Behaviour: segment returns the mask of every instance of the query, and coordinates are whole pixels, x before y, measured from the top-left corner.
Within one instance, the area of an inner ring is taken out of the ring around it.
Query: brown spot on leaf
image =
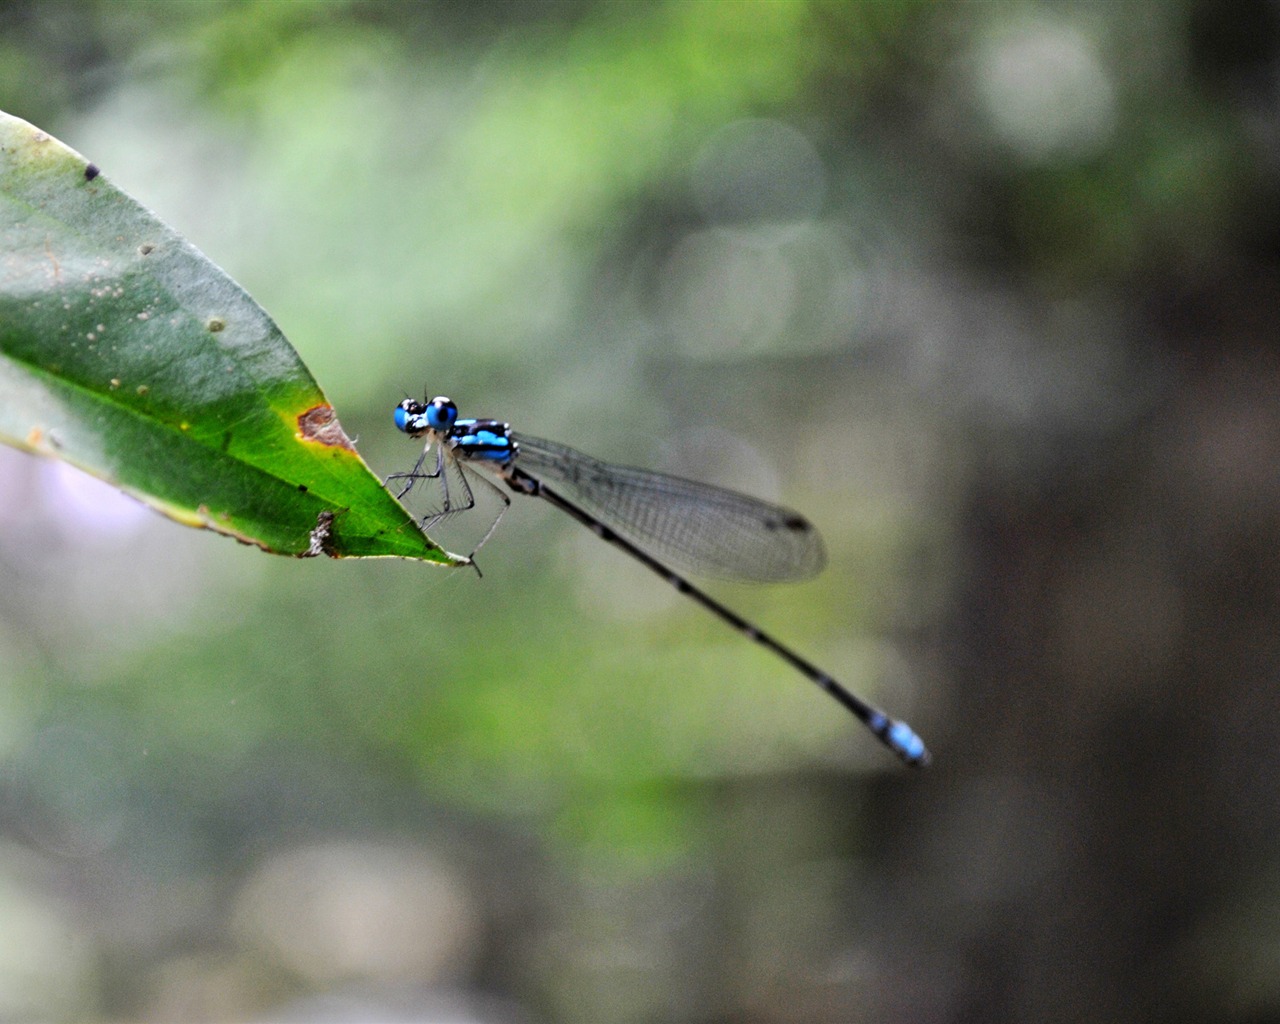
[[[354,447],[342,428],[332,407],[327,404],[312,407],[298,417],[298,436],[301,440],[315,442],[331,447],[339,447],[354,452]]]

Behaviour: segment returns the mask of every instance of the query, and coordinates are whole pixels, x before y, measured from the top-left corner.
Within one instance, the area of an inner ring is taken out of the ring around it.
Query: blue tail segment
[[[884,740],[908,765],[915,767],[924,767],[930,763],[931,757],[923,741],[906,722],[894,720]]]
[[[925,767],[930,763],[931,757],[923,741],[906,722],[894,719],[875,709],[869,709],[869,714],[863,719],[872,732],[888,747],[892,750],[910,767]]]

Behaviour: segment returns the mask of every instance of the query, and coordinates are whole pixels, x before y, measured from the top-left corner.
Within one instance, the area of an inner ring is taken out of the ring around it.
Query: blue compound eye
[[[433,429],[439,431],[446,431],[453,426],[457,418],[457,408],[455,403],[447,397],[439,396],[433,398],[425,410],[427,423]]]
[[[427,408],[421,403],[412,399],[406,399],[397,405],[394,411],[394,420],[397,428],[406,433],[414,433],[426,428],[422,422],[422,417]]]

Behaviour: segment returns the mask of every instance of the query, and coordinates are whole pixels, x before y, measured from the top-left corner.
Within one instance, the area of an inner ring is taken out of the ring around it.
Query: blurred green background
[[[478,2],[34,3],[0,2],[0,106],[69,143],[226,269],[271,312],[321,382],[366,459],[383,475],[407,467],[418,452],[390,423],[394,402],[427,392],[599,456],[712,480],[803,509],[825,533],[832,562],[820,580],[794,587],[713,587],[716,594],[921,731],[937,759],[927,773],[908,772],[817,690],[541,502],[517,502],[480,557],[485,577],[405,563],[286,561],[166,521],[59,465],[0,450],[0,1020],[564,1022],[1280,1021],[1280,641],[1280,275],[1280,13],[1272,3]],[[468,551],[475,519],[439,538]]]

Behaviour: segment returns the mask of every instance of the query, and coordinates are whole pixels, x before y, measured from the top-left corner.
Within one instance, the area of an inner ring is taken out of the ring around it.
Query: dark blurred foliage
[[[449,392],[463,407],[608,457],[718,480],[805,508],[828,536],[832,566],[808,587],[715,591],[922,730],[937,758],[927,773],[904,771],[823,698],[574,526],[519,502],[480,557],[484,579],[403,565],[285,563],[151,518],[108,520],[108,498],[23,455],[0,461],[0,1019],[634,1021],[1266,1021],[1280,1018],[1280,700],[1280,354],[1277,350],[1280,12],[1274,4],[580,3],[103,3],[0,3],[0,105],[74,145],[231,271],[279,320],[380,472],[412,460],[387,411],[407,391]]]

